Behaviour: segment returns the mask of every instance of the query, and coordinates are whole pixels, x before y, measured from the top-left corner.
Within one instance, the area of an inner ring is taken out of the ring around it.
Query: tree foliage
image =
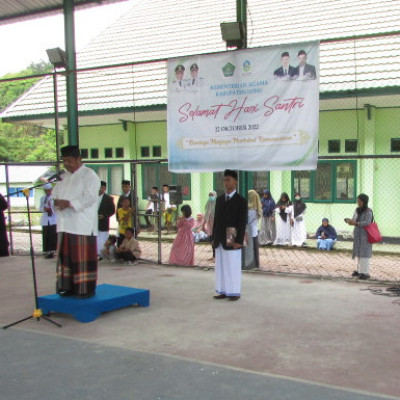
[[[29,78],[27,79],[21,79],[10,81],[4,82],[0,82],[0,109],[1,111],[17,99],[41,78]],[[43,61],[39,63],[31,63],[25,70],[15,73],[9,73],[0,78],[2,79],[7,79],[18,78],[28,76],[44,74],[52,70],[51,64]]]
[[[28,162],[37,161],[56,161],[56,144],[55,131],[37,126],[20,125],[0,122],[0,161]],[[21,79],[4,82],[0,82],[0,110],[4,109],[15,101],[35,84],[40,78]],[[17,73],[10,73],[5,75],[0,79],[7,79],[19,77],[37,75],[50,72],[52,68],[50,63],[41,62],[39,63],[31,63],[28,68]]]
[[[37,126],[30,126],[5,123],[0,123],[0,161],[26,162],[43,161],[56,161],[56,148],[55,131]]]

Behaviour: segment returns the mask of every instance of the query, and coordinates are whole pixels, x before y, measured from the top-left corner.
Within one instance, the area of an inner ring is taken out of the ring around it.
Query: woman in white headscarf
[[[276,204],[276,210],[277,214],[275,219],[276,225],[276,237],[274,243],[275,246],[286,246],[290,245],[291,241],[291,225],[290,214],[291,216],[293,206],[287,193],[283,192],[281,195],[280,199]]]
[[[304,247],[306,246],[307,234],[305,220],[304,216],[306,211],[306,204],[302,201],[300,193],[295,193],[295,200],[292,207],[291,212],[291,225],[292,227],[291,232],[292,246],[299,247],[303,246]]]
[[[259,194],[254,190],[248,190],[248,220],[246,229],[247,241],[247,245],[243,248],[242,255],[242,269],[259,268],[259,252],[258,229],[259,220],[261,219],[262,215],[262,206]]]

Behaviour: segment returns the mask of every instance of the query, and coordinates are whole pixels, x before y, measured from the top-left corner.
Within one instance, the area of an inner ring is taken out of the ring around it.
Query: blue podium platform
[[[38,297],[38,305],[45,315],[51,312],[57,312],[71,314],[79,321],[84,323],[91,322],[98,318],[102,312],[106,312],[129,306],[135,304],[145,307],[150,306],[150,291],[146,289],[133,288],[129,287],[106,284],[97,285],[95,296],[87,299],[81,299],[74,297],[62,297],[57,294]]]

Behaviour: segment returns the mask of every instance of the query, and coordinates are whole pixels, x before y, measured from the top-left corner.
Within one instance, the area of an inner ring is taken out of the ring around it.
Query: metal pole
[[[138,205],[137,186],[136,165],[135,163],[131,163],[131,182],[133,179],[133,186],[131,189],[131,194],[130,192],[131,199],[131,203],[134,208],[133,218],[132,225],[134,228],[135,234],[135,238],[139,237],[138,236],[138,232],[140,228],[138,221]]]
[[[66,80],[67,108],[68,136],[68,145],[79,145],[79,136],[78,113],[77,90],[76,62],[75,41],[74,12],[74,0],[64,0],[64,18],[65,40],[65,44],[67,57]]]
[[[30,212],[30,206],[29,201],[30,189],[28,189],[27,195],[25,192],[24,194],[26,198],[27,205],[28,219],[29,238],[30,240],[30,254],[32,266],[32,272],[34,289],[35,305],[35,309],[38,309],[38,299],[37,282],[35,264],[35,260],[33,246],[32,230]],[[39,318],[36,319],[39,320]]]
[[[5,165],[5,175],[6,183],[7,197],[8,213],[9,231],[10,251],[11,255],[14,255],[13,239],[12,230],[11,204],[9,186],[9,180],[8,165]]]
[[[160,185],[160,175],[159,171],[161,163],[159,162],[158,161],[157,186],[159,189],[158,208],[157,206],[158,212],[157,222],[158,228],[157,230],[158,234],[158,264],[161,265],[162,263],[162,244],[161,239],[162,241],[161,232],[161,220],[162,216],[161,201],[162,192],[163,188]]]
[[[247,0],[237,0],[236,3],[236,10],[237,22],[241,22],[244,30],[244,34],[242,46],[238,48],[243,49],[247,48]]]
[[[237,21],[242,23],[244,34],[242,45],[237,48],[243,49],[247,49],[247,0],[236,0],[236,11]],[[241,195],[247,197],[248,186],[249,178],[249,171],[239,171],[239,191]]]
[[[36,318],[38,322],[42,318],[61,328],[61,325],[58,323],[43,315],[42,310],[39,309],[38,297],[37,282],[35,262],[32,233],[32,228],[30,214],[31,214],[29,200],[30,190],[38,186],[33,186],[32,188],[28,188],[22,191],[26,198],[27,205],[28,221],[29,232],[30,246],[30,253],[32,273],[34,291],[35,309],[33,315],[27,317],[7,325],[2,328],[7,329],[12,326],[14,326],[29,319]]]
[[[55,116],[54,118],[55,122],[56,144],[56,168],[58,172],[60,170],[59,153],[60,155],[59,124],[58,101],[58,96],[57,75],[56,70],[54,67],[53,76],[53,83],[54,105],[54,110]]]

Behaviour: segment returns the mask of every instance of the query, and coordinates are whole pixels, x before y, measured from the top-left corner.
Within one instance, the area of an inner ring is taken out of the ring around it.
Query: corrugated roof
[[[269,1],[248,0],[251,18],[249,24],[251,46],[262,46],[266,44],[273,44],[298,41],[344,37],[355,35],[359,36],[374,33],[395,31],[399,29],[400,15],[400,2],[396,0],[277,0]],[[250,34],[253,28],[254,34]]]
[[[92,41],[77,57],[78,68],[111,65],[221,51],[226,49],[221,37],[219,23],[236,20],[236,0],[204,0],[200,1],[188,0],[143,0],[135,5],[112,25]],[[400,0],[269,0],[248,0],[248,42],[251,47],[265,46],[319,39],[390,33],[400,28]],[[400,34],[389,34],[382,36],[351,40],[345,39],[320,43],[320,91],[324,93],[361,89],[400,86]],[[78,99],[80,112],[97,112],[127,108],[166,105],[166,62],[158,62],[83,72],[78,74]],[[54,113],[52,78],[47,78],[40,82],[0,116],[8,118],[27,116],[37,116]],[[59,112],[65,111],[65,84],[60,76],[59,81]]]
[[[64,0],[25,0],[21,1],[13,0],[0,0],[0,24],[4,24],[34,18],[38,16],[48,15],[62,12]],[[99,0],[74,0],[75,7],[79,7],[82,8],[96,5],[98,6]],[[102,0],[101,3],[109,3],[123,0]]]

